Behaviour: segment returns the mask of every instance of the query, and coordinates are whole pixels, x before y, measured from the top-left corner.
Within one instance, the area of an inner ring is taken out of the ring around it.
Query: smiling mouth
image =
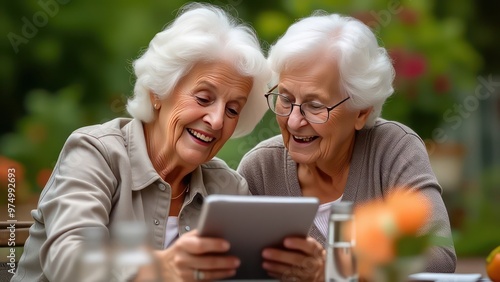
[[[305,136],[307,137],[301,136],[296,136],[292,135],[293,138],[296,142],[301,143],[306,143],[311,142],[318,138],[318,136]]]
[[[190,135],[203,142],[208,143],[212,142],[215,138],[214,137],[210,137],[203,134],[192,129],[188,128],[187,130]]]

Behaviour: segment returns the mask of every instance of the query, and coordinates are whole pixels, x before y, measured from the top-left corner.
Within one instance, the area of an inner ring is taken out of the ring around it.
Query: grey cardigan
[[[409,128],[399,123],[378,119],[376,123],[372,128],[362,129],[356,133],[354,149],[350,165],[350,169],[342,200],[358,203],[366,201],[376,197],[383,197],[391,187],[402,186],[415,187],[427,195],[433,204],[433,210],[431,224],[438,227],[437,234],[449,238],[451,247],[437,247],[433,248],[427,260],[426,271],[439,272],[455,272],[456,259],[447,211],[441,196],[442,191],[431,168],[428,156],[423,142],[417,134]],[[251,192],[256,195],[302,196],[297,174],[297,165],[290,157],[283,143],[282,136],[278,135],[262,142],[244,156],[238,168],[238,172],[246,178]],[[325,238],[314,224],[309,234],[325,246]]]
[[[61,152],[53,173],[41,194],[37,208],[31,212],[35,222],[30,229],[30,235],[26,242],[17,270],[11,281],[74,281],[74,266],[78,258],[78,249],[82,243],[82,229],[86,226],[104,226],[111,229],[119,222],[125,220],[143,220],[151,231],[149,242],[154,249],[163,249],[167,218],[169,213],[171,194],[171,186],[157,174],[150,161],[146,148],[142,123],[135,119],[119,118],[103,124],[81,128],[69,136]],[[190,188],[179,214],[179,235],[196,228],[203,199],[209,194],[250,194],[245,180],[221,160],[214,159],[200,166],[191,174]]]

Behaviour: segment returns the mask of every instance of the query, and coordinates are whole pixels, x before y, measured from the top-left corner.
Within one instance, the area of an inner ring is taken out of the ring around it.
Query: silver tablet
[[[201,236],[224,238],[230,242],[231,246],[229,253],[240,258],[241,263],[236,275],[229,279],[266,279],[270,278],[262,267],[263,260],[261,253],[265,247],[282,247],[283,239],[288,236],[297,236],[306,237],[311,227],[319,205],[318,199],[311,197],[248,196],[222,195],[209,195],[204,202],[198,227]]]

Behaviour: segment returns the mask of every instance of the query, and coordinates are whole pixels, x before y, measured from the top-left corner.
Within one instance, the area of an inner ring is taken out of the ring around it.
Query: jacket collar
[[[201,165],[196,168],[191,174],[190,186],[189,197],[191,200],[198,194],[199,194],[204,198],[208,195],[204,180],[202,166],[204,165]]]
[[[148,186],[152,183],[160,179],[160,177],[154,168],[148,155],[144,134],[143,125],[141,121],[133,118],[132,120],[124,129],[124,135],[130,161],[132,172],[132,181],[133,185],[132,190],[134,191],[141,190]]]

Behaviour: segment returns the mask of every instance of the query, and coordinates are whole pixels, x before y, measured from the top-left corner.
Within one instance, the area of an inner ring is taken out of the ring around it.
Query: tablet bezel
[[[256,196],[227,195],[213,195],[206,196],[202,209],[198,225],[200,236],[225,238],[232,246],[228,253],[240,257],[241,263],[235,276],[229,279],[266,279],[270,278],[262,267],[262,250],[267,247],[274,247],[281,248],[283,239],[289,236],[307,237],[309,231],[312,225],[319,206],[319,199],[312,197]]]

